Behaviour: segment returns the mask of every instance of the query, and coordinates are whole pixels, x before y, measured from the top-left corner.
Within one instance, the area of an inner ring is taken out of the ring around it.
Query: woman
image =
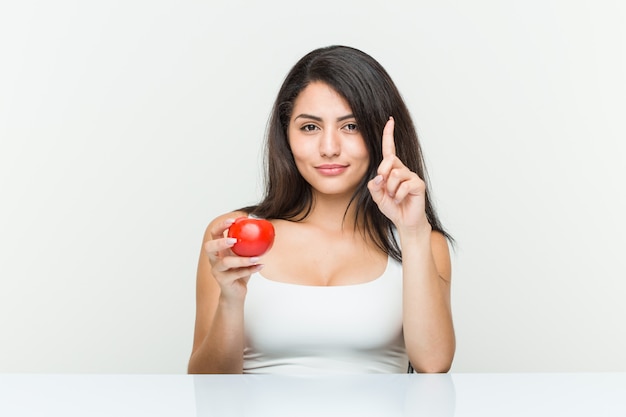
[[[198,268],[196,321],[193,348],[188,369],[190,373],[326,373],[406,372],[409,362],[417,372],[448,372],[454,355],[455,342],[450,303],[451,269],[447,234],[442,227],[430,202],[423,159],[411,116],[392,80],[380,64],[368,55],[351,47],[333,46],[311,51],[292,68],[280,89],[271,116],[266,145],[266,193],[260,204],[218,217],[207,226]],[[235,241],[224,236],[235,217],[250,216],[271,220],[277,233],[272,249],[260,258],[238,257],[230,249]]]

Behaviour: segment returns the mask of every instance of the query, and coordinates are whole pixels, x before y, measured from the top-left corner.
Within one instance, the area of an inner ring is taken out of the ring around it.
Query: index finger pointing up
[[[394,117],[390,117],[385,126],[383,131],[382,140],[382,151],[383,159],[388,157],[392,157],[396,155],[396,151],[394,137],[394,130],[395,122],[393,118]]]

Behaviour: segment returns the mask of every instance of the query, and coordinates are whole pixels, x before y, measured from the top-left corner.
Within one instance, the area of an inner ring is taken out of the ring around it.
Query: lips
[[[314,167],[323,175],[332,176],[341,174],[342,173],[348,168],[348,165],[334,164],[325,164]]]

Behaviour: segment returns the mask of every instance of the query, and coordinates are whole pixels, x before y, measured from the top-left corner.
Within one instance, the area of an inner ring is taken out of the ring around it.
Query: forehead
[[[323,82],[315,81],[306,86],[298,95],[294,101],[294,115],[304,111],[331,112],[343,112],[351,113],[350,106],[345,98],[329,85]]]

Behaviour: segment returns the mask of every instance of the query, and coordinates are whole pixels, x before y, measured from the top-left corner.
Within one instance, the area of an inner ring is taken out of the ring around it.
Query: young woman
[[[198,268],[195,335],[188,371],[192,373],[405,373],[409,364],[418,372],[448,372],[454,357],[455,342],[450,303],[451,271],[448,238],[431,204],[421,150],[410,114],[391,78],[376,60],[356,48],[333,46],[311,51],[292,68],[282,85],[273,108],[266,142],[266,190],[260,204],[220,216],[207,226]],[[230,249],[235,242],[224,234],[235,218],[245,215],[272,221],[276,236],[272,249],[260,258],[238,257]]]

